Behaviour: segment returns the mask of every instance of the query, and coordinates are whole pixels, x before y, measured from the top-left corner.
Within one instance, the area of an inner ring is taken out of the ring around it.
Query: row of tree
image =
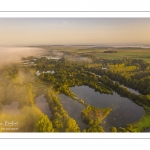
[[[47,100],[51,111],[52,112],[52,116],[51,118],[55,133],[56,132],[79,132],[80,130],[79,126],[78,125],[74,119],[70,117],[66,111],[64,109],[62,105],[59,101],[59,99],[51,88],[49,88],[49,89],[45,97],[46,97]]]

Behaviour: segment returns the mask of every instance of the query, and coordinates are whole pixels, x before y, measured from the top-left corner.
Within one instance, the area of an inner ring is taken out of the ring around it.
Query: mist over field
[[[35,97],[36,86],[34,86],[36,83],[35,79],[36,79],[34,75],[36,73],[33,71],[22,68],[24,67],[20,68],[16,64],[21,63],[23,57],[33,56],[38,57],[39,57],[45,54],[46,50],[42,49],[43,48],[27,47],[0,47],[0,95],[1,93],[0,102],[0,122],[1,126],[0,131],[6,131],[4,130],[5,128],[7,123],[12,123],[12,121],[17,124],[17,130],[14,131],[31,131],[35,128],[31,125],[35,119],[37,123],[40,116],[40,119],[44,114],[37,108],[35,106],[31,107],[34,103]],[[15,130],[15,126],[10,126],[14,128]],[[28,123],[25,121],[28,120]],[[29,126],[26,124],[30,124]],[[10,131],[12,130],[7,130]]]
[[[8,64],[13,63],[17,63],[19,60],[20,62],[22,57],[35,56],[39,56],[45,52],[46,52],[45,50],[41,48],[25,47],[0,47],[0,65]]]

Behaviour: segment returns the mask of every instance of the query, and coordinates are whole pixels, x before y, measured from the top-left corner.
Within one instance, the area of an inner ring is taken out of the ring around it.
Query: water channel
[[[36,98],[36,106],[45,114],[50,118],[52,115],[48,104],[45,98],[44,99],[44,94],[41,95]]]
[[[82,120],[81,116],[81,112],[85,107],[85,106],[77,101],[72,99],[68,97],[63,94],[58,94],[57,96],[61,99],[60,101],[63,106],[64,109],[66,110],[70,117],[71,117],[76,120],[76,121],[79,126],[81,131],[82,131],[82,130],[87,128],[87,126]]]

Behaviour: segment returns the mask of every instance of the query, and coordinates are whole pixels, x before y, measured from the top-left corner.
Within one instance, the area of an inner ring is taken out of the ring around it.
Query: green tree
[[[37,132],[54,132],[53,126],[51,121],[50,121],[46,115],[43,115],[43,116],[38,122],[35,127],[34,131]]]
[[[111,127],[110,130],[110,132],[117,132],[117,131],[116,127]]]
[[[105,132],[103,128],[101,126],[97,125],[93,124],[95,125],[90,125],[87,130],[87,132]]]

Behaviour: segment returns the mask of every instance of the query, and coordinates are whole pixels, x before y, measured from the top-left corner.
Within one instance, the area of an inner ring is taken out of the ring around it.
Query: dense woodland
[[[84,54],[76,55],[68,53],[59,59],[49,59],[45,57],[32,57],[22,58],[23,63],[13,64],[0,68],[0,95],[1,93],[0,102],[0,111],[2,111],[2,106],[9,105],[13,102],[18,102],[18,106],[20,113],[17,115],[5,114],[1,113],[0,118],[0,122],[15,120],[20,122],[18,129],[19,132],[105,132],[100,122],[111,113],[111,108],[97,108],[85,103],[83,99],[78,98],[74,93],[70,91],[70,87],[85,85],[90,87],[98,92],[112,95],[116,91],[120,96],[128,98],[135,103],[143,107],[145,111],[145,113],[143,117],[135,123],[129,124],[124,128],[120,127],[118,130],[116,127],[110,127],[110,132],[139,132],[150,127],[149,118],[150,120],[150,64],[141,59],[129,59],[125,58],[117,60],[103,59],[97,58],[92,55],[87,55],[87,59],[91,61],[87,61],[81,58],[86,56]],[[60,102],[60,100],[57,96],[58,92],[64,94],[72,99],[77,101],[86,107],[81,113],[81,117],[88,126],[87,128],[81,131],[75,119],[70,117]],[[51,119],[35,106],[35,98],[40,94],[45,94],[45,97],[49,105],[49,107],[52,113]],[[138,95],[131,92],[126,88],[121,85],[137,90],[140,94]],[[35,73],[39,71],[39,76]]]

